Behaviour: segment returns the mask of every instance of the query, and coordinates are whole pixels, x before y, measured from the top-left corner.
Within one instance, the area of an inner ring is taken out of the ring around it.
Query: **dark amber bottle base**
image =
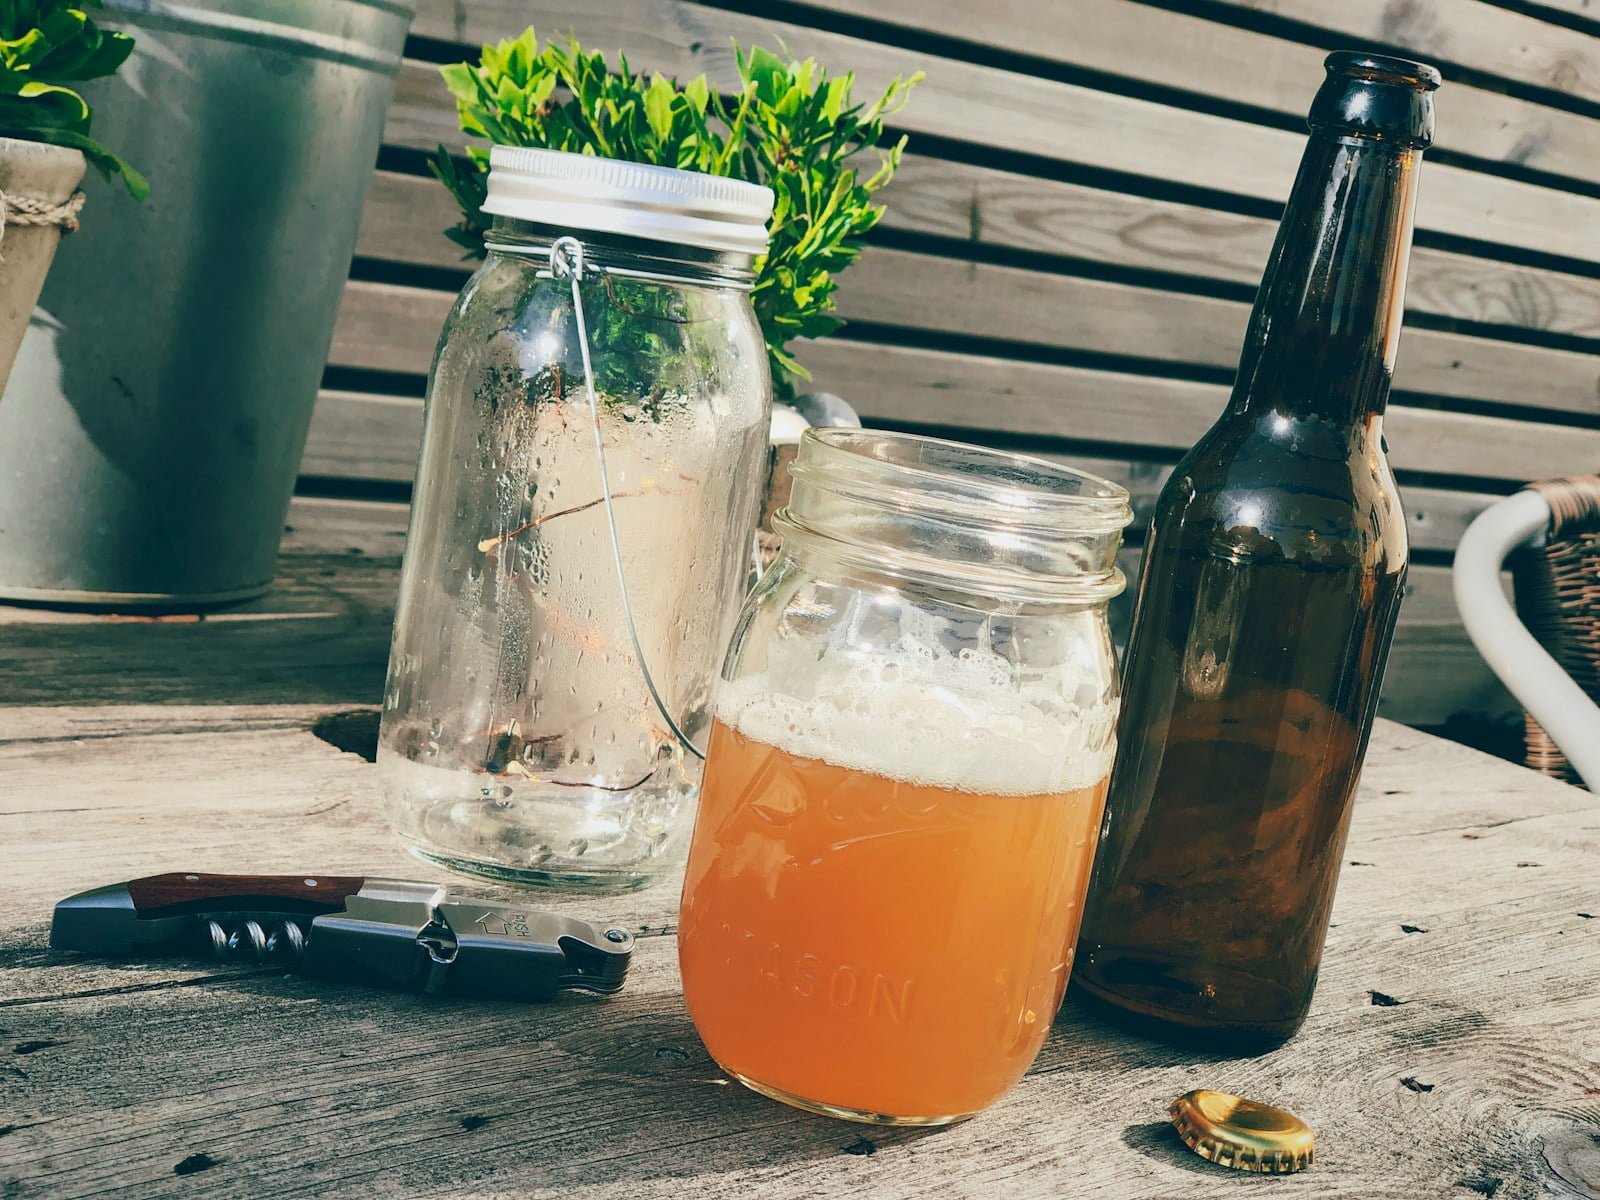
[[[1264,1053],[1287,1042],[1303,1024],[1310,997],[1309,986],[1301,1000],[1289,996],[1282,987],[1223,967],[1179,964],[1170,959],[1155,960],[1098,949],[1092,959],[1081,958],[1071,977],[1070,991],[1089,1011],[1135,1032],[1184,1046],[1249,1054]]]

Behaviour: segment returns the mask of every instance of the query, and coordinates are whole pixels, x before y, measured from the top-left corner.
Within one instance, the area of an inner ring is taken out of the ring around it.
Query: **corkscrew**
[[[305,947],[305,931],[293,918],[281,918],[276,928],[269,934],[258,919],[246,917],[231,931],[217,918],[205,918],[205,928],[214,957],[220,960],[252,960],[262,964],[281,961],[290,966],[298,966],[303,958]]]
[[[484,899],[455,898],[441,885],[401,880],[303,876],[247,876],[170,873],[81,892],[57,904],[51,934],[52,948],[112,955],[170,951],[208,952],[219,959],[281,965],[313,977],[445,994],[546,1001],[565,988],[611,995],[622,988],[634,940],[624,929],[599,927],[579,919]]]

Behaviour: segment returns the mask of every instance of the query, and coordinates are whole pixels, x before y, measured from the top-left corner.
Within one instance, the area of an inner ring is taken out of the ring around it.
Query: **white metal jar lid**
[[[618,234],[716,251],[760,255],[769,245],[766,225],[775,204],[772,190],[762,185],[693,172],[542,149],[494,146],[483,212],[559,228]]]

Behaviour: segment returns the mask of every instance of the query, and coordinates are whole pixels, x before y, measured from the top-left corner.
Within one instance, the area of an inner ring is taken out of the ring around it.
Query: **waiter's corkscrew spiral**
[[[222,960],[241,960],[265,963],[284,960],[297,965],[305,952],[305,933],[293,920],[284,920],[269,934],[260,922],[248,918],[230,932],[219,921],[211,919],[206,926],[214,956]]]

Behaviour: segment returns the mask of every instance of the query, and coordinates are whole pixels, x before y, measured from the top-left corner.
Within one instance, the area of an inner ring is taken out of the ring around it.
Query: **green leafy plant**
[[[137,171],[91,138],[92,111],[81,95],[69,85],[114,74],[131,53],[134,41],[126,34],[98,29],[87,10],[101,8],[100,0],[0,0],[0,136],[44,142],[81,150],[90,163],[107,178],[119,177],[133,196],[142,200],[148,193],[148,184]]]
[[[786,61],[759,47],[736,51],[740,87],[727,96],[713,91],[703,75],[684,83],[662,74],[635,73],[620,53],[613,68],[600,53],[586,53],[577,41],[540,45],[532,27],[519,37],[483,47],[480,61],[441,68],[465,133],[498,144],[539,147],[701,172],[765,184],[776,196],[769,251],[759,261],[752,296],[780,397],[792,396],[796,379],[809,377],[787,348],[796,339],[826,336],[844,323],[834,312],[837,275],[858,257],[862,238],[883,216],[872,195],[893,177],[906,139],[879,150],[886,119],[900,109],[921,75],[895,79],[871,104],[853,101],[853,74],[831,77],[812,59]],[[450,235],[475,254],[482,254],[488,151],[471,146],[462,162],[441,146],[431,168],[460,204],[464,220]],[[868,150],[877,158],[868,175],[856,165]]]

